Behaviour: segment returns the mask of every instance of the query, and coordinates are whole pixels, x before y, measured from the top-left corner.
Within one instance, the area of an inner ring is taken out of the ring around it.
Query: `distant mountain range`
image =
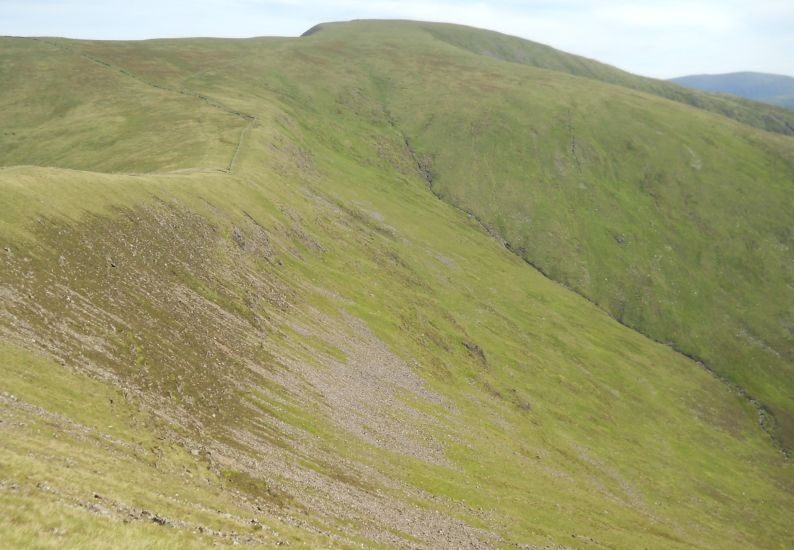
[[[717,92],[730,94],[762,102],[794,109],[794,77],[774,74],[751,72],[739,72],[735,73],[712,75],[692,75],[671,79],[671,82],[687,87],[709,92]]]

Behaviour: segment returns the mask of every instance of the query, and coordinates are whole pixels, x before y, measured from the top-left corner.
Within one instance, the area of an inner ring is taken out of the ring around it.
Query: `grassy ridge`
[[[472,99],[518,84],[496,64],[478,76],[467,52],[442,55],[421,41],[384,40],[381,26],[370,33],[285,40],[80,43],[81,51],[156,83],[200,93],[258,119],[247,135],[234,174],[118,175],[26,167],[0,169],[2,261],[0,267],[3,392],[120,438],[118,418],[148,418],[123,429],[145,450],[137,459],[98,445],[91,448],[101,469],[79,462],[68,471],[76,500],[90,500],[92,490],[129,508],[148,510],[172,522],[170,529],[145,518],[127,524],[63,500],[57,505],[75,515],[68,526],[41,524],[52,497],[28,487],[45,481],[44,463],[71,452],[38,435],[36,423],[13,424],[14,443],[36,434],[30,445],[2,443],[4,478],[25,490],[0,492],[15,520],[0,525],[15,541],[77,546],[97,530],[162,545],[255,542],[266,544],[288,537],[295,545],[422,545],[431,547],[481,544],[639,547],[788,547],[793,539],[786,512],[793,506],[791,467],[757,427],[757,413],[747,402],[690,360],[619,324],[591,303],[542,276],[497,243],[474,219],[433,196],[416,163],[444,182],[443,157],[429,155],[437,125],[420,132],[406,113],[411,104],[419,120],[430,104],[447,120],[440,103],[462,95],[450,85],[458,81]],[[528,68],[547,101],[580,80]],[[67,399],[89,384],[90,419]],[[410,94],[412,82],[438,82],[440,93],[422,98]],[[79,153],[83,136],[66,132],[59,139]],[[481,101],[482,112],[509,129],[498,110]],[[134,156],[115,160],[122,171],[139,172]],[[105,493],[93,488],[99,476],[114,471]],[[170,450],[154,465],[155,445]],[[124,405],[121,414],[107,408],[110,399]],[[641,97],[642,105],[669,105]],[[195,501],[221,514],[201,512]],[[118,480],[137,479],[135,490]]]
[[[422,27],[439,40],[481,55],[505,61],[553,70],[633,89],[713,112],[762,129],[787,135],[794,135],[794,117],[789,110],[749,101],[742,98],[703,93],[665,81],[637,76],[593,60],[565,53],[544,45],[494,32],[454,25],[427,24]]]
[[[3,127],[0,136],[0,162],[4,165],[37,165],[66,167],[76,169],[108,171],[132,170],[142,172],[191,168],[226,169],[245,121],[211,106],[197,98],[153,86],[115,67],[100,63],[74,50],[68,41],[0,38],[0,79],[4,87],[0,107],[3,111]],[[74,140],[79,140],[80,147],[73,147]]]

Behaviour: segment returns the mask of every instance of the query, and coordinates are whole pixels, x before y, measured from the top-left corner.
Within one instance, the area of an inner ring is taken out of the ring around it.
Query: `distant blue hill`
[[[773,74],[750,72],[739,72],[735,73],[712,75],[692,75],[671,79],[670,81],[687,87],[709,92],[715,92],[726,93],[758,101],[794,109],[794,77]]]

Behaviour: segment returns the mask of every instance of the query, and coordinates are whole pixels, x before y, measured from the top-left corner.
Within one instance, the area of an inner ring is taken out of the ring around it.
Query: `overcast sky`
[[[794,0],[497,0],[493,1],[443,0],[339,0],[333,1],[281,0],[0,0],[0,35],[33,36],[60,36],[103,39],[136,39],[162,37],[205,36],[241,37],[278,35],[295,37],[318,22],[367,18],[400,18],[461,23],[520,36],[608,63],[639,74],[663,78],[695,73],[717,73],[747,70],[794,75]]]

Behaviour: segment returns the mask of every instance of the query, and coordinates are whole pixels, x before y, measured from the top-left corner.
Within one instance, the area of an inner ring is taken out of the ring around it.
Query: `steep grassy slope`
[[[490,31],[447,24],[423,24],[422,28],[439,40],[483,56],[520,64],[557,71],[630,88],[717,113],[750,125],[773,132],[794,135],[794,114],[784,109],[762,105],[736,97],[719,96],[700,92],[665,81],[637,76],[593,60],[566,53],[544,45]]]
[[[670,80],[685,87],[711,92],[724,93],[794,109],[794,77],[774,74],[750,72],[740,72],[715,75],[692,75],[675,78]]]
[[[694,356],[763,403],[774,415],[766,424],[786,448],[794,441],[794,300],[791,222],[794,215],[794,142],[789,138],[765,133],[687,106],[560,73],[516,66],[436,45],[425,36],[422,25],[349,24],[329,27],[304,39],[306,51],[315,51],[330,68],[337,57],[365,58],[376,40],[387,53],[361,68],[359,95],[388,112],[393,124],[405,134],[432,183],[433,190],[448,201],[474,213],[506,239],[511,248],[553,278],[588,296],[621,321]],[[406,44],[398,57],[395,53],[398,44]],[[339,84],[340,96],[351,93]]]
[[[694,362],[618,323],[590,302],[549,280],[499,244],[475,219],[433,196],[424,176],[439,173],[439,158],[422,157],[404,102],[413,101],[419,115],[426,104],[405,91],[428,73],[450,92],[438,102],[458,97],[458,85],[472,96],[515,79],[497,63],[472,67],[470,53],[448,53],[419,42],[399,45],[374,26],[370,33],[287,40],[208,41],[188,40],[129,43],[70,42],[70,55],[110,64],[102,81],[126,77],[204,96],[207,100],[253,117],[232,173],[163,174],[175,168],[167,158],[85,156],[97,172],[31,167],[0,168],[0,296],[2,423],[1,537],[18,545],[163,547],[242,543],[316,546],[391,545],[438,547],[516,546],[541,547],[788,548],[794,541],[788,515],[794,504],[791,464],[770,443],[751,404]],[[156,136],[123,135],[158,147],[181,138],[167,117]],[[529,68],[540,86],[577,86],[577,78]],[[86,137],[65,127],[61,146],[79,155]],[[179,168],[206,168],[207,156],[196,156]],[[227,130],[224,117],[207,141],[216,144]],[[116,170],[149,175],[100,174],[106,161]],[[126,116],[140,116],[133,101],[123,104]],[[53,154],[40,164],[70,167]],[[723,124],[709,114],[703,124]]]

